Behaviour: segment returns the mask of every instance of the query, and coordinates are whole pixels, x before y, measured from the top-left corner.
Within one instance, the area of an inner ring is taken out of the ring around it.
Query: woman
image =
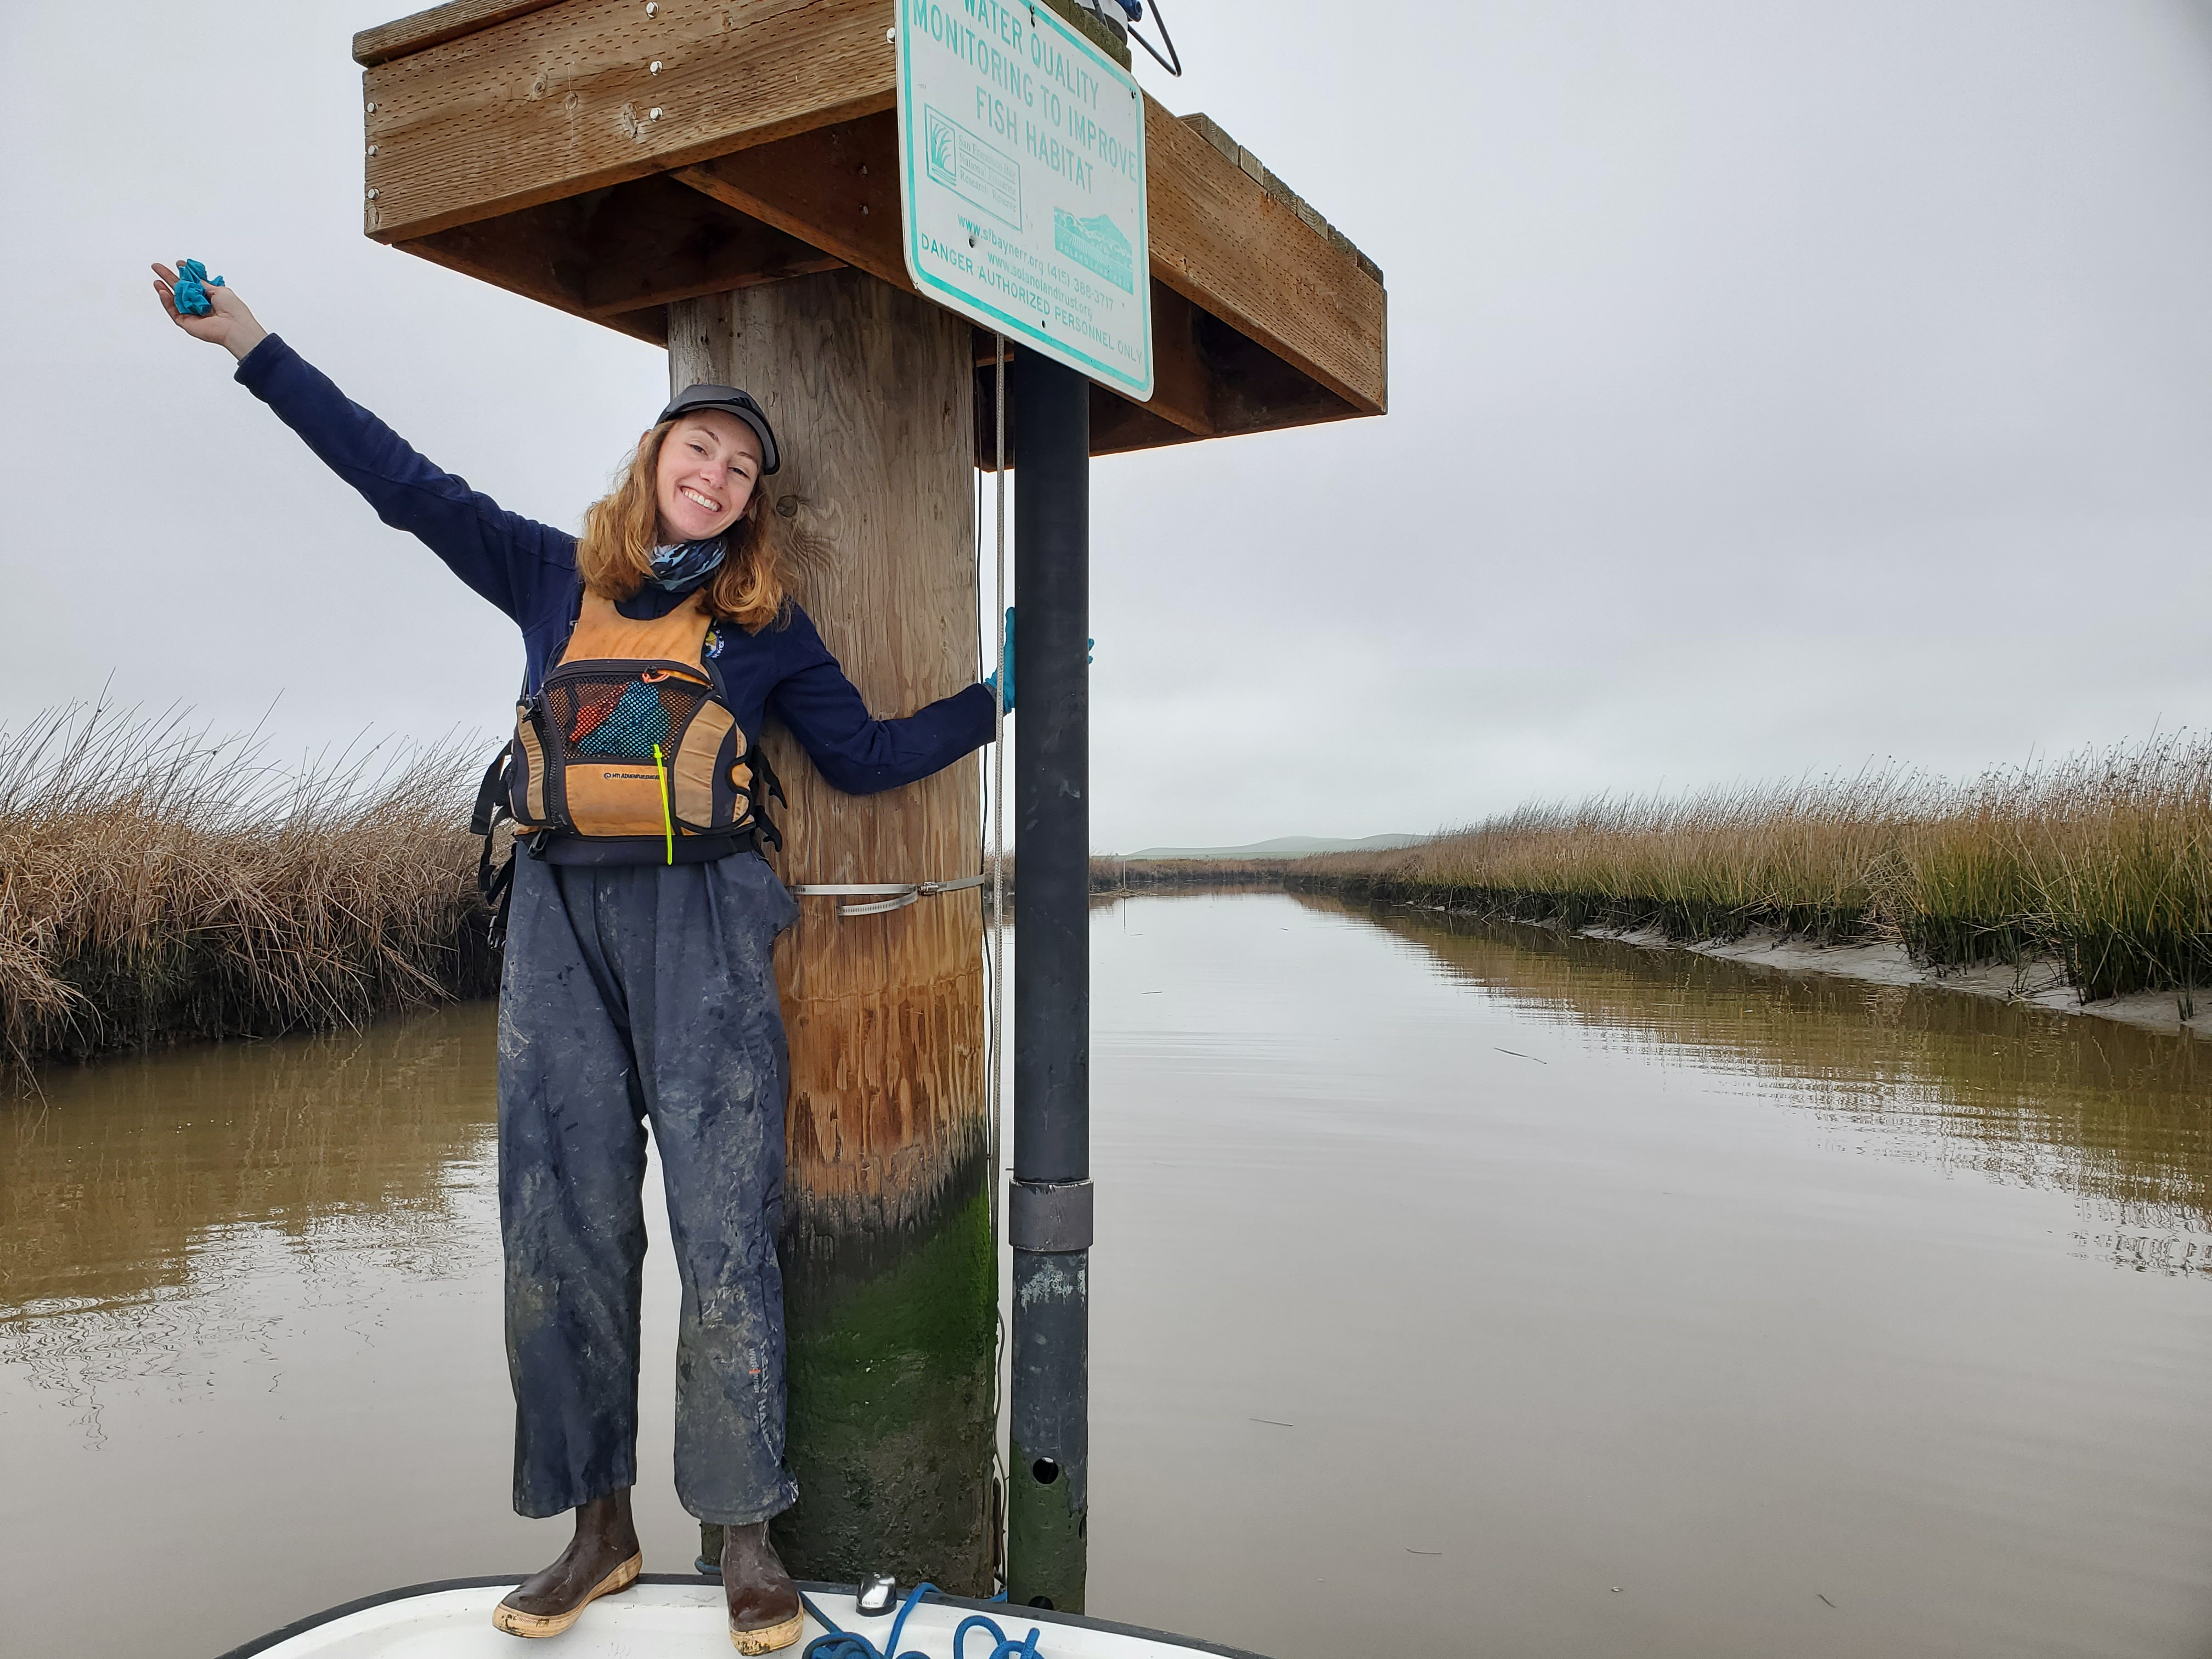
[[[767,1537],[767,1522],[798,1497],[784,1461],[784,1331],[776,1254],[785,1145],[786,1045],[769,951],[797,908],[759,854],[747,742],[771,711],[788,726],[833,785],[854,793],[884,790],[927,776],[991,738],[994,692],[978,684],[902,720],[875,720],[783,584],[777,519],[759,486],[781,459],[765,413],[736,388],[694,386],[665,410],[578,538],[514,514],[430,464],[260,325],[231,288],[208,286],[206,315],[179,311],[176,271],[155,264],[156,290],[175,325],[237,358],[236,375],[392,526],[412,532],[522,629],[527,685],[508,805],[531,833],[514,860],[499,1025],[500,1182],[508,1362],[518,1407],[514,1506],[528,1517],[574,1511],[574,1536],[561,1557],[504,1598],[495,1622],[517,1636],[553,1636],[641,1570],[629,1495],[634,1478],[646,1119],[660,1152],[681,1291],[675,1474],[684,1508],[726,1528],[722,1565],[733,1643],[750,1655],[788,1645],[801,1630],[799,1599]],[[680,812],[665,696],[672,685],[722,731],[722,749],[689,771],[698,808]],[[634,803],[586,834],[585,798],[607,778]],[[569,823],[528,781],[560,766],[545,743],[578,760],[561,791]],[[659,724],[611,746],[634,704]],[[612,664],[598,704],[575,684]]]

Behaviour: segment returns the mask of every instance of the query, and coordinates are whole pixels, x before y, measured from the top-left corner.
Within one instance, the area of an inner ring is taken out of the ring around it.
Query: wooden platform
[[[850,264],[910,291],[902,260],[896,162],[892,0],[457,0],[356,36],[354,56],[365,67],[366,232],[377,240],[643,340],[665,343],[669,302]],[[1206,116],[1175,117],[1147,95],[1146,123],[1157,388],[1142,406],[1093,388],[1093,452],[1105,453],[1382,413],[1387,404],[1386,297],[1379,269]],[[978,362],[989,360],[989,335],[978,332]]]

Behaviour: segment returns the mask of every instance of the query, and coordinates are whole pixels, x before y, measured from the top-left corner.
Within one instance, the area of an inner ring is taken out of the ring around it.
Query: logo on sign
[[[925,167],[929,177],[1018,230],[1022,225],[1020,170],[1018,162],[932,106],[924,109]]]
[[[1127,291],[1134,294],[1133,246],[1104,214],[1080,221],[1065,209],[1054,208],[1054,248],[1060,252]]]

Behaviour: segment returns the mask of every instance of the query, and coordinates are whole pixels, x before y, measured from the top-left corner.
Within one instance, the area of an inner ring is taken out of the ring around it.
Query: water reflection
[[[1295,1659],[1382,1650],[1693,1659],[1973,1653],[2188,1659],[2212,1622],[2212,1449],[2202,1383],[2212,1352],[2203,1273],[2212,1183],[2199,1051],[2178,1039],[1983,1001],[1404,913],[1384,917],[1267,893],[1137,898],[1094,918],[1093,1593],[1095,1610]],[[45,1100],[0,1108],[0,1548],[26,1588],[8,1601],[6,1652],[216,1652],[301,1613],[391,1585],[542,1562],[562,1528],[505,1513],[511,1421],[501,1340],[492,1133],[493,1011],[480,1004],[342,1038],[201,1048],[51,1075]],[[686,1564],[697,1537],[668,1488],[675,1285],[650,1176],[640,1521],[653,1571]],[[165,1540],[118,1564],[122,1534]]]
[[[0,1141],[0,1361],[22,1364],[35,1382],[79,1390],[107,1374],[136,1374],[153,1354],[187,1354],[237,1340],[259,1317],[250,1305],[228,1306],[225,1285],[281,1271],[320,1280],[335,1294],[345,1280],[465,1278],[482,1263],[487,1241],[457,1221],[457,1206],[489,1176],[494,1108],[488,1049],[492,1038],[492,1005],[477,1003],[353,1035],[213,1046],[50,1073],[41,1098],[12,1105]]]
[[[1539,1020],[1575,1024],[1597,1046],[1644,1055],[1654,1063],[1754,1078],[1761,1095],[1813,1110],[1858,1145],[2001,1180],[2076,1193],[2091,1220],[2078,1241],[2091,1251],[2144,1271],[2212,1273],[2212,1060],[2194,1040],[1925,987],[1876,985],[1826,974],[1788,974],[1683,951],[1659,951],[1509,922],[1403,910],[1353,911],[1331,900],[1298,896],[1307,908],[1373,921],[1419,948],[1446,977],[1478,988]]]

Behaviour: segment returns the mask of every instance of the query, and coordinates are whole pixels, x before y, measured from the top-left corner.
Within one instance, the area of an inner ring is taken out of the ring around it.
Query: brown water
[[[2212,1650],[2212,1050],[2101,1023],[1528,932],[1376,922],[1280,894],[1141,898],[1096,912],[1093,1610],[1278,1654],[2200,1656]],[[9,1109],[0,1148],[0,1520],[7,1654],[213,1654],[303,1612],[398,1583],[534,1565],[557,1548],[561,1527],[507,1514],[507,1403],[497,1324],[489,1008],[472,1006],[351,1038],[209,1049],[56,1076],[43,1103]],[[641,1516],[651,1568],[679,1570],[696,1544],[665,1485],[674,1285],[652,1274]]]

